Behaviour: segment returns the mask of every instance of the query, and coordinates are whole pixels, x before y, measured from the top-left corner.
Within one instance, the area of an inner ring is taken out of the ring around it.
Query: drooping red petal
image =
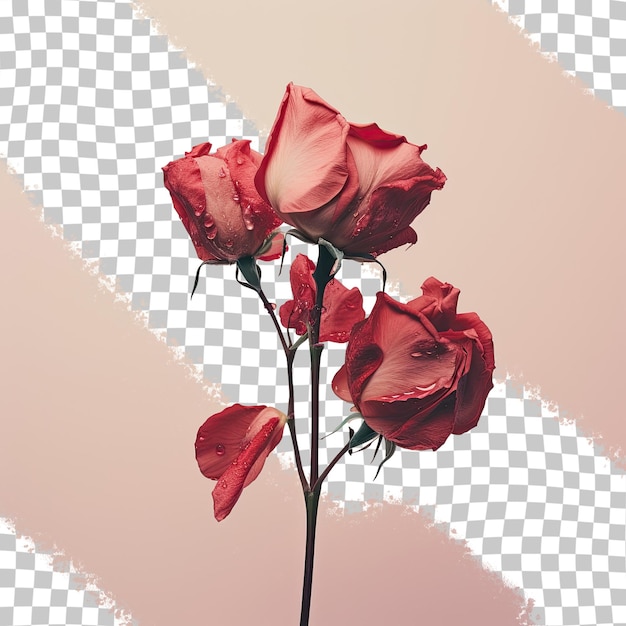
[[[273,439],[274,432],[278,427],[282,431],[281,420],[277,417],[273,417],[266,422],[252,440],[248,442],[244,448],[219,479],[212,493],[214,502],[214,514],[217,521],[221,521],[229,514],[239,498],[244,488],[251,481],[245,482],[253,466],[257,467],[257,462],[262,461],[261,466],[273,448],[269,446]],[[261,470],[259,466],[255,475]]]
[[[207,419],[198,431],[195,445],[196,457],[200,470],[207,478],[216,480],[221,476],[240,453],[242,445],[251,426],[269,408],[265,405],[255,406],[244,406],[240,404],[234,404]],[[269,417],[274,416],[276,412],[270,413]]]
[[[320,342],[331,341],[343,344],[349,340],[351,330],[355,324],[363,320],[365,316],[365,312],[363,308],[363,297],[358,288],[348,289],[337,280],[333,279],[327,285],[324,292],[323,307],[320,328]]]
[[[362,306],[363,299],[360,291],[356,288],[349,290],[334,278],[326,286],[324,294],[319,341],[323,342],[327,341],[342,342],[348,341],[351,329],[354,325],[366,316]],[[317,290],[313,274],[316,265],[304,254],[298,254],[293,262],[290,271],[290,281],[294,299],[286,302],[280,307],[279,312],[281,323],[287,328],[293,328],[299,336],[306,332],[310,317],[310,313],[315,305]]]
[[[311,310],[315,304],[316,296],[315,282],[312,275],[316,265],[304,254],[298,254],[292,263],[290,270],[290,282],[294,299],[286,302],[279,308],[279,314],[282,325],[286,328],[293,328],[298,335],[302,335],[306,332]]]

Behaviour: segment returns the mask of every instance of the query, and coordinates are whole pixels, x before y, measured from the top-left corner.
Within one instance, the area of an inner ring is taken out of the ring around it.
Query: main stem
[[[305,494],[307,527],[306,540],[306,553],[303,583],[302,602],[300,622],[300,626],[308,626],[311,602],[312,583],[316,528],[318,504],[319,505],[320,489],[315,489]]]
[[[317,288],[315,305],[311,315],[310,337],[311,377],[312,390],[311,397],[311,465],[309,485],[310,489],[305,491],[306,515],[307,524],[305,562],[300,626],[308,626],[311,600],[317,514],[321,487],[319,479],[319,413],[321,356],[324,345],[319,343],[321,319],[323,308],[323,297],[326,286],[332,277],[331,273],[335,260],[325,246],[319,245],[319,256],[317,265],[313,275]]]

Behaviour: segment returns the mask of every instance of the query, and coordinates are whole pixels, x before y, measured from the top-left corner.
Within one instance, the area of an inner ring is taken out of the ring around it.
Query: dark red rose
[[[408,143],[405,137],[384,131],[375,124],[363,125],[350,123],[336,110],[310,89],[289,84],[267,142],[266,152],[255,179],[259,193],[275,210],[283,221],[293,226],[316,243],[320,236],[348,255],[379,254],[407,243],[415,243],[418,237],[410,225],[430,202],[431,191],[443,188],[446,178],[440,169],[433,170],[420,156],[426,145],[418,146]]]
[[[238,500],[244,488],[257,478],[269,454],[280,442],[287,416],[275,408],[264,406],[246,406],[235,404],[209,418],[199,429],[195,445],[197,462],[203,475],[217,481],[213,493],[215,518],[220,522],[228,515]]]
[[[347,342],[353,325],[365,318],[362,295],[356,287],[349,290],[334,278],[325,286],[319,340],[321,342],[331,341],[340,343]],[[280,307],[279,312],[281,323],[287,328],[293,328],[298,335],[303,335],[307,330],[307,325],[311,311],[315,305],[317,290],[313,275],[315,264],[309,258],[302,254],[298,254],[292,264],[290,271],[291,286],[294,299],[288,301]]]
[[[265,261],[279,257],[282,249],[282,235],[275,238],[271,250],[263,247],[270,234],[281,224],[281,220],[267,203],[259,196],[254,184],[254,178],[262,158],[259,153],[251,149],[249,140],[235,140],[210,155],[211,143],[206,143],[196,146],[182,158],[171,162],[163,168],[165,186],[170,192],[174,207],[190,236],[199,257],[202,261],[235,263],[241,257],[258,256]]]
[[[346,362],[333,379],[333,389],[339,397],[354,404],[372,429],[404,449],[438,449],[451,434],[461,434],[476,426],[490,390],[493,386],[492,375],[495,366],[492,336],[488,328],[475,313],[456,313],[459,290],[448,284],[431,277],[422,286],[423,295],[403,305],[384,293],[378,293],[376,303],[369,317],[353,328],[346,352]]]

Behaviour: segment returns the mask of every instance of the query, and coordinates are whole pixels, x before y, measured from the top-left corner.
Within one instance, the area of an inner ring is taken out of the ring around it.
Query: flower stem
[[[306,493],[305,499],[306,503],[307,532],[306,537],[306,549],[301,610],[300,626],[308,626],[311,601],[312,582],[316,529],[317,515],[320,493],[320,489],[315,489]]]
[[[311,313],[310,342],[311,366],[311,381],[312,385],[311,404],[312,427],[311,432],[311,461],[310,484],[314,485],[317,481],[319,474],[318,450],[319,446],[319,392],[321,357],[324,345],[319,343],[320,330],[323,307],[323,299],[326,286],[332,278],[331,272],[335,261],[328,249],[322,245],[318,246],[319,253],[318,262],[313,275],[316,285],[316,303]]]
[[[315,306],[311,312],[309,337],[311,365],[311,449],[310,490],[305,490],[305,497],[307,522],[306,545],[302,600],[300,626],[308,626],[311,600],[317,514],[322,482],[338,458],[333,460],[332,464],[323,472],[321,481],[319,475],[319,413],[321,357],[324,345],[319,343],[321,321],[323,308],[323,297],[326,286],[332,278],[331,273],[335,260],[325,246],[318,245],[319,253],[317,266],[313,274],[317,289]]]
[[[289,394],[287,414],[288,418],[287,422],[292,442],[297,470],[303,492],[309,491],[309,484],[306,478],[302,464],[295,426],[295,412],[294,408],[295,404],[293,373],[293,364],[296,351],[290,348],[285,338],[284,334],[276,316],[274,308],[262,290],[258,290],[257,292],[273,322],[282,345],[285,355],[287,363],[288,386]]]

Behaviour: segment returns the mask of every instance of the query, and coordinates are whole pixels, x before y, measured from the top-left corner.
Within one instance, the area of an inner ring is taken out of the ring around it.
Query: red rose
[[[409,144],[404,137],[383,131],[376,124],[362,125],[348,123],[340,113],[310,89],[289,84],[267,142],[265,155],[255,179],[259,193],[275,210],[283,221],[293,226],[315,242],[321,237],[349,255],[371,254],[375,256],[406,243],[416,243],[417,235],[410,225],[429,203],[432,190],[443,188],[446,177],[438,168],[434,170],[421,159],[420,154],[427,147]]]
[[[349,402],[353,402],[370,428],[401,447],[412,449],[438,449],[451,434],[461,434],[476,426],[492,385],[492,373],[495,367],[491,332],[475,313],[457,314],[456,309],[459,290],[432,277],[422,285],[423,295],[404,305],[379,292],[376,303],[369,317],[354,327],[346,351],[346,362],[333,379],[333,389],[338,396]]]
[[[210,262],[236,262],[239,258],[259,255],[264,261],[279,257],[283,243],[278,241],[272,250],[261,249],[268,236],[282,223],[272,209],[259,195],[254,185],[254,178],[262,158],[259,153],[251,149],[249,140],[234,140],[210,155],[211,143],[197,145],[184,157],[170,163],[163,168],[165,186],[170,192],[174,207],[188,232],[200,259]]]
[[[347,342],[353,325],[364,319],[363,300],[361,293],[356,287],[349,290],[334,278],[326,286],[324,293],[319,342],[332,341],[340,343]],[[302,335],[306,332],[310,313],[315,304],[317,290],[313,275],[316,266],[309,258],[302,254],[298,254],[292,264],[290,271],[291,288],[294,295],[294,300],[289,300],[279,308],[280,322],[287,328],[293,328],[298,335]]]
[[[218,481],[213,491],[215,517],[219,522],[228,515],[238,500],[244,488],[257,478],[268,456],[281,440],[287,416],[276,409],[264,406],[245,406],[235,404],[210,417],[199,429],[195,445],[197,461],[202,474],[211,479]]]

